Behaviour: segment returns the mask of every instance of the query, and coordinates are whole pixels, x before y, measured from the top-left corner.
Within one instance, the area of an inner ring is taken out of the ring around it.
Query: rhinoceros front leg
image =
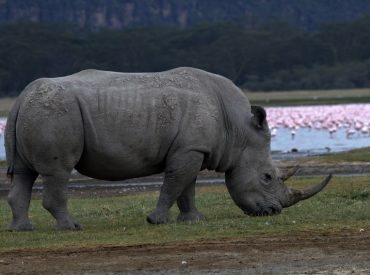
[[[11,208],[13,216],[12,222],[8,228],[11,231],[24,231],[33,230],[33,226],[31,224],[29,220],[28,213],[30,202],[31,197],[32,187],[36,178],[37,178],[38,174],[31,171],[23,171],[22,173],[18,173],[14,174],[11,187],[8,196],[8,202]]]
[[[70,216],[69,212],[67,208],[67,185],[70,174],[69,173],[64,175],[42,175],[44,187],[43,196],[43,205],[45,209],[49,211],[56,220],[56,230],[78,230],[82,229],[81,225],[75,222]]]
[[[196,206],[195,205],[195,179],[190,185],[185,188],[181,195],[177,200],[177,204],[180,210],[180,212],[177,218],[177,221],[196,221],[205,220],[205,216],[197,210]]]
[[[202,164],[204,156],[200,153],[191,151],[186,153],[178,153],[166,161],[167,166],[165,170],[165,175],[164,182],[161,188],[159,199],[155,210],[147,216],[147,222],[154,224],[166,223],[170,222],[169,214],[169,210],[174,203],[181,195],[187,186],[191,185],[195,180]]]

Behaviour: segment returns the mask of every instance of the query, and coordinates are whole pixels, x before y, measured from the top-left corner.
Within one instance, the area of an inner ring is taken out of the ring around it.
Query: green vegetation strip
[[[340,90],[318,90],[296,91],[265,92],[251,92],[245,91],[248,97],[252,104],[256,105],[269,106],[283,106],[306,105],[340,104],[357,103],[370,103],[370,89],[342,89]]]
[[[349,151],[338,153],[334,153],[326,155],[311,157],[306,158],[302,163],[329,163],[352,162],[359,163],[361,162],[370,163],[370,147],[365,147],[367,148],[354,149]]]
[[[364,103],[362,104],[369,103],[370,101],[370,97],[356,98],[358,97],[345,97],[347,98],[342,98],[324,99],[326,98],[318,99],[292,99],[270,100],[269,99],[263,100],[250,100],[250,101],[252,105],[267,106],[265,107],[274,106],[301,106],[308,105],[306,106],[317,105],[326,105],[343,104]]]
[[[183,241],[227,238],[234,239],[269,234],[280,235],[311,231],[316,232],[351,230],[355,231],[370,230],[370,176],[360,177],[335,177],[327,189],[315,197],[284,210],[281,215],[266,217],[247,217],[235,205],[232,201],[224,186],[198,188],[197,203],[200,210],[208,217],[208,221],[195,223],[173,223],[159,226],[151,225],[146,222],[146,216],[155,205],[159,192],[147,193],[141,193],[119,197],[87,198],[70,198],[70,209],[73,215],[84,227],[83,231],[56,232],[53,228],[54,222],[50,215],[41,207],[41,202],[38,198],[32,201],[30,212],[31,220],[36,228],[34,232],[6,232],[6,227],[11,218],[10,210],[5,201],[1,199],[0,206],[0,251],[8,251],[16,249],[38,248],[93,247],[99,245],[126,245],[163,243]],[[311,177],[298,177],[293,181],[288,182],[294,187],[303,188],[318,182],[319,178]],[[174,206],[172,214],[174,219],[179,211]]]
[[[15,99],[17,98],[7,97],[2,97],[4,98],[0,98],[0,117],[7,117],[8,114],[11,109],[11,108],[15,102]]]

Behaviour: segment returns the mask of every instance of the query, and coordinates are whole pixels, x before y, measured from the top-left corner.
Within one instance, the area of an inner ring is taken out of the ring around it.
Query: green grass
[[[6,97],[4,98],[0,98],[0,117],[6,117],[8,114],[15,101],[15,98]]]
[[[147,215],[155,205],[159,193],[143,193],[119,197],[99,198],[70,198],[70,206],[71,212],[76,219],[83,224],[85,230],[74,232],[57,232],[53,230],[54,222],[50,215],[41,207],[41,202],[38,198],[32,201],[30,212],[31,220],[35,227],[35,232],[6,232],[6,226],[11,218],[10,210],[3,199],[0,203],[0,251],[7,251],[16,249],[33,248],[90,247],[101,245],[127,245],[155,243],[161,243],[207,239],[238,239],[260,235],[281,235],[311,231],[316,232],[328,232],[344,230],[353,230],[358,232],[362,228],[370,231],[370,177],[335,177],[326,190],[313,198],[286,209],[280,215],[268,217],[247,217],[235,205],[232,201],[224,186],[197,188],[197,206],[208,217],[208,221],[195,223],[175,223],[157,226],[148,224],[145,219]],[[319,178],[305,177],[297,178],[289,184],[301,188],[306,187],[318,182]],[[172,217],[176,217],[178,210],[173,206]]]
[[[307,158],[302,162],[308,162],[313,163],[311,162],[324,163],[330,163],[351,162],[370,162],[370,147],[366,147],[366,148],[355,149],[345,152],[328,154],[326,155],[311,157]]]
[[[252,104],[256,105],[269,106],[279,106],[302,105],[336,104],[347,103],[370,103],[370,89],[344,89],[342,90],[324,90],[302,91],[290,91],[268,92],[245,92]]]
[[[370,97],[358,98],[353,98],[347,97],[349,98],[343,98],[323,99],[319,99],[315,100],[311,99],[284,99],[267,101],[263,100],[250,100],[251,104],[254,105],[264,106],[268,107],[279,106],[291,106],[314,105],[329,105],[338,104],[361,103],[369,103],[370,101]]]

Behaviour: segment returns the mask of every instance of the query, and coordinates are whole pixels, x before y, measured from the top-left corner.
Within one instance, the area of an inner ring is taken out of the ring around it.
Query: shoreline
[[[158,191],[162,185],[163,179],[163,173],[140,178],[136,178],[119,181],[109,181],[93,179],[80,174],[74,170],[69,181],[68,190],[72,193],[76,193],[82,195],[87,195],[90,193],[107,196],[116,195],[128,194],[137,192]],[[370,174],[370,163],[366,162],[350,163],[346,162],[333,164],[329,163],[308,163],[299,164],[300,167],[295,176],[303,177],[308,176],[315,176],[319,177],[330,174],[341,176],[365,176]],[[203,170],[198,175],[197,182],[197,186],[224,185],[224,173],[218,173],[214,171]],[[10,180],[6,178],[6,168],[0,167],[0,198],[6,196],[10,188]],[[281,161],[277,163],[277,167],[283,170],[288,169],[296,165],[297,161]],[[38,178],[33,188],[33,193],[39,194],[44,190],[40,178]]]

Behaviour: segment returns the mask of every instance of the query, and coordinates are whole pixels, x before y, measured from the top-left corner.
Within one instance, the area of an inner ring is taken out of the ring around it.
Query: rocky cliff
[[[283,20],[305,29],[313,29],[324,22],[350,20],[370,13],[370,0],[364,0],[250,0],[52,0],[0,0],[0,23],[26,22],[67,23],[90,29],[111,28],[118,29],[128,27],[160,25],[169,25],[185,27],[198,23],[220,21],[240,21],[249,26],[274,20]]]

